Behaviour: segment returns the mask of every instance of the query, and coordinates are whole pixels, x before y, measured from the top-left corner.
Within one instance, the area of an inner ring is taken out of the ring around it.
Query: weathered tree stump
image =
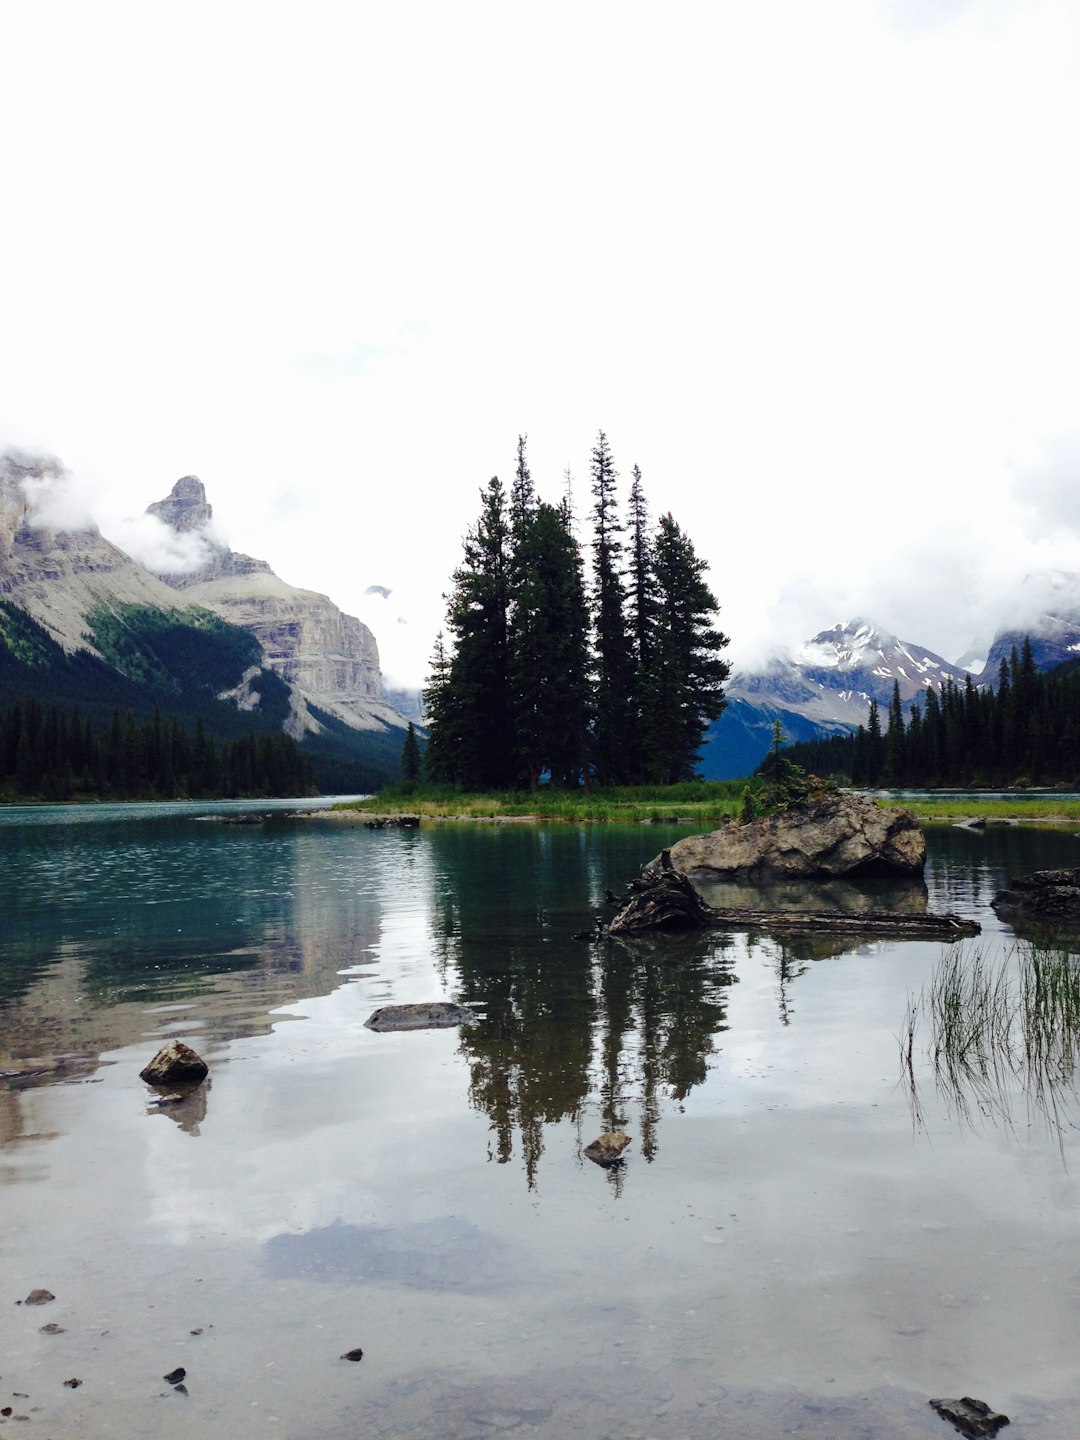
[[[671,868],[670,853],[663,851],[659,869],[646,868],[630,885],[622,906],[603,933],[619,939],[656,930],[719,928],[734,930],[759,930],[776,934],[806,934],[823,933],[952,940],[981,933],[979,924],[952,914],[872,912],[774,910],[712,907],[703,899],[686,876]]]

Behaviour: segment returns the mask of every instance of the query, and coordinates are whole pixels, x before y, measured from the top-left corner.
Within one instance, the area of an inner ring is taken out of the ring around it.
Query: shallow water
[[[1011,1436],[1073,1436],[1080,1292],[1076,1130],[1054,1129],[1017,1094],[1009,1126],[996,1115],[962,1117],[920,1057],[921,1124],[915,1122],[897,1051],[906,1008],[942,954],[939,943],[787,943],[727,934],[608,950],[573,939],[645,860],[683,831],[661,827],[450,826],[379,833],[316,819],[222,826],[169,807],[82,807],[73,825],[56,810],[0,813],[0,1271],[0,1398],[51,1440],[97,1436],[494,1436],[940,1436],[954,1433],[926,1406],[929,1396],[976,1394],[1012,1416]],[[933,830],[926,901],[979,919],[984,951],[1001,953],[1013,943],[987,904],[1012,873],[1077,861],[1080,844],[1072,831]],[[154,1110],[137,1071],[169,1035],[191,1042],[211,1064],[210,1081],[183,1106]],[[362,1023],[378,1005],[447,997],[476,1006],[482,1023],[466,1030],[375,1034]],[[583,1146],[613,1124],[633,1137],[624,1166],[605,1172],[583,1157]],[[41,1309],[13,1304],[41,1285],[57,1297]],[[185,1396],[161,1378],[179,1365],[187,1369]]]

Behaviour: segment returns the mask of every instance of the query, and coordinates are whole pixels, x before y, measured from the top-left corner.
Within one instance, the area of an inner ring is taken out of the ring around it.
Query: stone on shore
[[[148,1084],[161,1087],[184,1086],[193,1086],[202,1082],[208,1074],[208,1066],[196,1052],[182,1042],[174,1040],[164,1046],[140,1073],[140,1077]]]
[[[803,877],[921,875],[926,859],[926,843],[923,831],[911,811],[881,807],[867,795],[829,793],[744,825],[736,823],[706,834],[686,837],[670,847],[670,866],[690,879],[710,880],[738,874],[768,874]],[[648,868],[660,869],[662,857],[657,857]]]

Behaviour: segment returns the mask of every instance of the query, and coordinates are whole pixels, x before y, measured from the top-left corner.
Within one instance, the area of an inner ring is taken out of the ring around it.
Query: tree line
[[[978,686],[969,675],[960,686],[950,679],[940,692],[930,689],[904,713],[897,684],[883,725],[877,704],[871,700],[867,724],[850,735],[798,743],[784,751],[794,762],[821,775],[840,778],[860,787],[945,786],[984,787],[1019,783],[1072,785],[1080,779],[1080,667],[1072,661],[1045,673],[1036,670],[1029,639],[1018,652],[1014,646],[1008,660],[1001,660],[996,686]]]
[[[304,795],[315,791],[311,763],[291,738],[281,732],[246,735],[220,743],[206,733],[200,718],[192,732],[157,712],[143,724],[115,709],[108,727],[98,733],[77,705],[68,710],[55,705],[45,706],[32,696],[0,712],[0,793],[6,799],[70,800],[100,798],[139,799],[201,798]]]
[[[497,476],[481,491],[481,513],[465,537],[463,561],[453,573],[444,631],[436,642],[424,698],[428,740],[424,764],[429,779],[470,790],[535,789],[542,781],[559,786],[675,783],[693,777],[705,728],[722,712],[729,665],[719,654],[729,641],[715,626],[718,605],[705,579],[707,566],[668,512],[651,528],[640,469],[633,467],[627,522],[620,519],[616,470],[607,437],[602,430],[591,453],[592,533],[589,571],[575,534],[569,487],[558,506],[539,499],[527,464],[525,436],[518,438],[515,474],[508,494]]]

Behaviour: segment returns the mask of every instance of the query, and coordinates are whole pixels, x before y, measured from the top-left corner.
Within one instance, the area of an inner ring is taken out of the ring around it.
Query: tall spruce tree
[[[634,767],[635,731],[632,704],[633,660],[625,613],[626,601],[622,571],[623,527],[618,515],[616,487],[617,475],[606,434],[601,430],[591,456],[591,489],[593,496],[593,650],[592,759],[596,780],[602,784],[619,784],[632,777]]]
[[[422,767],[422,758],[419,743],[414,724],[411,720],[408,725],[403,744],[400,766],[402,780],[408,784],[414,784],[420,779]]]
[[[437,746],[433,773],[470,789],[499,789],[514,783],[515,773],[509,664],[510,554],[505,491],[497,476],[481,492],[481,516],[465,537],[463,563],[454,571],[446,623],[455,643],[438,703],[444,712],[437,724],[450,727]]]
[[[558,509],[544,502],[531,513],[519,534],[514,563],[519,580],[515,590],[513,635],[516,648],[512,663],[515,749],[527,783],[535,790],[545,772],[554,784],[577,785],[585,772],[588,686],[588,614],[584,593],[580,552]]]
[[[673,783],[694,777],[705,728],[724,711],[725,702],[723,687],[731,668],[721,655],[729,640],[713,623],[719,607],[704,578],[707,568],[670,514],[660,517],[653,553],[653,575],[655,587],[655,614],[649,635],[649,710],[643,718],[641,739],[646,777],[660,783]]]
[[[644,741],[649,715],[655,701],[652,670],[652,633],[656,618],[656,591],[653,538],[649,531],[649,518],[640,469],[636,464],[633,468],[628,510],[629,528],[628,562],[628,620],[632,649],[633,680],[632,685],[632,704],[635,742],[630,755],[633,780],[640,781],[647,779]]]

